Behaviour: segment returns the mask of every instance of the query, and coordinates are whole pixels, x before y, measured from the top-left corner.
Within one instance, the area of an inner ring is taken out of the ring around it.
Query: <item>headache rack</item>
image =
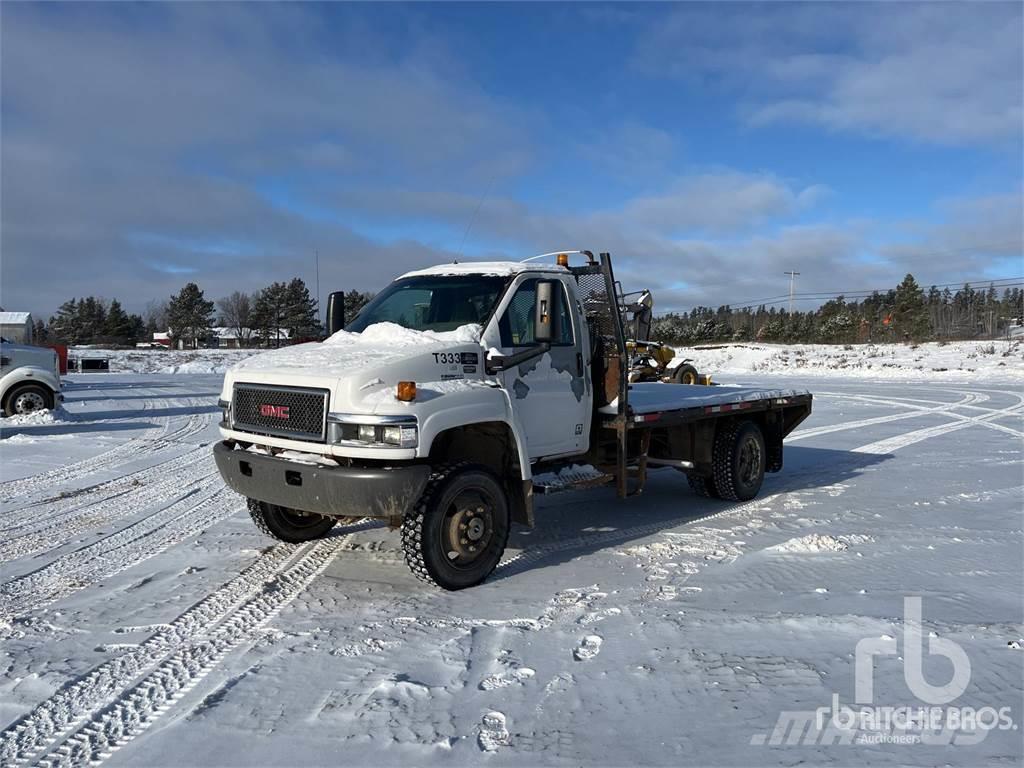
[[[616,434],[615,476],[619,498],[629,495],[627,483],[629,466],[628,455],[628,358],[623,323],[624,302],[621,287],[614,279],[610,253],[600,253],[596,261],[590,251],[581,251],[588,259],[587,264],[568,268],[577,281],[578,295],[591,332],[591,347],[594,360],[594,405],[602,406],[614,401],[617,407],[615,417],[601,419],[595,412],[595,422],[602,428],[613,428]],[[641,487],[646,470],[646,438],[637,469]]]

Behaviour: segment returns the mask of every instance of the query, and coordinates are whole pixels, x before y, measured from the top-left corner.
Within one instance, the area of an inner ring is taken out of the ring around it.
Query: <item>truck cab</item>
[[[57,353],[53,349],[13,343],[0,336],[0,408],[5,416],[21,416],[45,409],[51,410],[63,399],[59,365]]]
[[[329,310],[333,332],[325,341],[273,350],[243,361],[227,372],[220,399],[222,440],[214,449],[218,468],[229,485],[248,499],[249,512],[260,529],[284,541],[303,541],[325,535],[339,519],[377,517],[401,529],[406,560],[417,576],[451,590],[471,586],[486,578],[502,556],[511,523],[533,524],[533,494],[548,489],[534,475],[574,463],[592,465],[581,485],[616,482],[620,498],[642,490],[648,462],[675,462],[709,495],[736,496],[736,486],[714,480],[713,451],[695,448],[697,438],[714,442],[714,430],[696,424],[718,419],[685,398],[679,403],[699,409],[674,423],[658,423],[679,416],[674,406],[637,416],[629,404],[628,363],[617,289],[608,255],[577,251],[587,262],[570,268],[568,254],[559,254],[556,263],[508,262],[449,264],[407,273],[390,284],[345,325]],[[762,436],[754,463],[755,494],[776,445],[781,468],[781,434],[798,423],[798,415],[786,419],[761,397],[768,443]]]

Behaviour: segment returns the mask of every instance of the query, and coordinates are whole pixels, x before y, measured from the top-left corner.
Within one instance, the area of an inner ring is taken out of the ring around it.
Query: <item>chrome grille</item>
[[[231,409],[231,421],[233,429],[259,434],[321,442],[325,440],[328,391],[323,389],[302,388],[238,383],[234,387]]]

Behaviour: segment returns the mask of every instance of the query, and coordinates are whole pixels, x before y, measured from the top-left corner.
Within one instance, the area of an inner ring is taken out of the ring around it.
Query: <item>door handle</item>
[[[584,374],[583,357],[581,352],[577,352],[576,355],[577,369],[577,373],[581,378]]]

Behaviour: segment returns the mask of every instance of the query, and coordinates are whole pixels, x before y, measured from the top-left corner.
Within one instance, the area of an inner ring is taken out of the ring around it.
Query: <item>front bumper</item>
[[[229,442],[219,442],[214,447],[214,458],[221,476],[232,489],[245,497],[289,508],[329,516],[348,516],[385,518],[404,515],[421,495],[431,473],[428,465],[411,465],[388,468],[333,467],[302,463],[237,449]]]

